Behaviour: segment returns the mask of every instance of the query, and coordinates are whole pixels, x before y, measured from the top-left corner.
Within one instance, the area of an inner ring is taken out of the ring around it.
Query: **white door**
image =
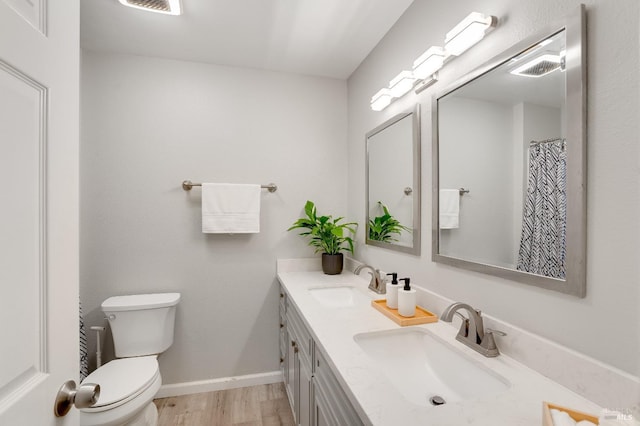
[[[0,0],[0,425],[20,426],[78,425],[78,412],[73,408],[67,417],[56,420],[53,409],[56,393],[64,381],[71,379],[78,380],[78,230],[79,48],[79,0]]]

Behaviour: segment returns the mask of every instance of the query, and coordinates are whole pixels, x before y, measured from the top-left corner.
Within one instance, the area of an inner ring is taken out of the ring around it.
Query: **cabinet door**
[[[287,335],[288,335],[289,343],[287,350],[286,363],[285,385],[296,424],[298,424],[298,415],[299,385],[298,387],[299,379],[299,363],[297,355],[297,350],[295,338],[288,330]]]
[[[327,415],[324,408],[321,404],[319,404],[314,399],[314,405],[315,411],[314,413],[315,417],[314,422],[315,420],[314,426],[330,426],[330,424],[327,419]]]
[[[339,425],[359,426],[363,424],[355,410],[351,404],[321,352],[316,347],[315,356],[316,360],[314,378],[314,394],[316,399],[325,404],[325,416],[329,422]]]
[[[286,325],[285,314],[281,305],[280,309],[279,322],[279,345],[280,365],[280,369],[284,379],[285,385],[287,381],[287,367],[286,363],[287,355],[287,349],[288,337],[286,329]]]
[[[306,362],[302,357],[299,357],[300,382],[299,399],[299,415],[298,424],[301,426],[311,426],[311,406],[312,388],[310,363]]]
[[[298,354],[299,350],[297,345],[297,341],[292,341],[292,345],[294,352],[293,359],[293,408],[295,421],[296,425],[300,423],[300,359]]]
[[[334,416],[321,386],[318,386],[314,375],[313,384],[312,415],[312,424],[315,426],[340,426]]]

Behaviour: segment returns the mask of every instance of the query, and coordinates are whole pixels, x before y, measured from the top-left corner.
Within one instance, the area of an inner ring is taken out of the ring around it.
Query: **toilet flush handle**
[[[98,401],[100,393],[100,385],[92,383],[81,384],[79,388],[76,388],[76,384],[74,380],[69,380],[62,385],[56,396],[54,407],[54,412],[56,417],[61,417],[66,415],[69,411],[72,405],[75,405],[78,409],[91,407]]]

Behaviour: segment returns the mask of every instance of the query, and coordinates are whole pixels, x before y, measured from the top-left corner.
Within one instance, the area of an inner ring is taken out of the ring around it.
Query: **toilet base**
[[[160,387],[162,382],[159,372],[151,385],[140,394],[123,405],[117,406],[112,409],[97,411],[92,408],[80,409],[80,426],[157,426],[158,420],[158,412],[153,400]]]
[[[128,422],[122,426],[157,426],[158,422],[158,412],[155,404],[152,402],[147,405],[147,407],[135,417]]]

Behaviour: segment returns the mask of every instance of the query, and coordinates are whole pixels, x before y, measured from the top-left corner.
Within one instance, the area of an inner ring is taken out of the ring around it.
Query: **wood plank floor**
[[[159,411],[159,419],[158,426],[294,426],[294,421],[283,383],[272,384],[174,397],[153,400]]]

